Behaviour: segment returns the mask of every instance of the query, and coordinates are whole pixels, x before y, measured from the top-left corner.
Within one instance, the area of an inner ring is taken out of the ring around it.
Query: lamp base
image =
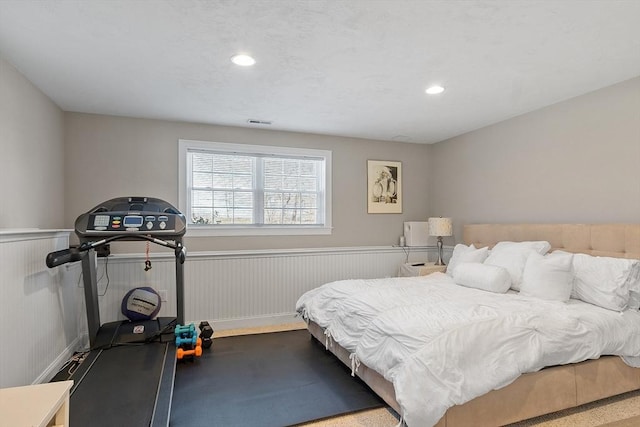
[[[438,260],[434,264],[438,266],[442,266],[446,265],[443,260],[442,258],[443,252],[443,240],[442,236],[438,236],[437,239],[438,256]]]

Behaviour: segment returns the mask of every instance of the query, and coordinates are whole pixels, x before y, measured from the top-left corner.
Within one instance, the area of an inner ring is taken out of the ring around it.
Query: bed
[[[474,425],[498,426],[573,407],[640,388],[640,312],[636,308],[615,310],[583,302],[574,295],[566,302],[538,300],[511,289],[504,294],[456,285],[453,279],[442,272],[416,278],[391,278],[388,283],[377,281],[344,281],[328,284],[304,294],[298,302],[298,310],[307,321],[309,331],[399,414],[409,426],[437,425],[449,427]],[[478,248],[493,247],[500,242],[548,241],[550,254],[587,254],[574,257],[640,260],[640,224],[483,224],[464,226],[464,244]],[[442,333],[443,324],[473,324],[472,330]],[[448,342],[458,341],[474,351],[466,355]],[[561,324],[570,337],[558,336],[553,326]],[[380,309],[378,300],[392,301],[393,309]],[[412,326],[399,325],[400,318],[417,319]],[[432,325],[436,332],[425,332],[422,323]],[[428,307],[427,312],[411,311],[414,307]],[[485,355],[475,348],[489,347]],[[442,335],[448,335],[450,341],[439,340]],[[509,306],[498,305],[507,299]]]

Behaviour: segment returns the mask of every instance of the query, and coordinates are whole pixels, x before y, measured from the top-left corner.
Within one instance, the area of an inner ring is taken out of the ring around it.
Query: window
[[[331,234],[330,182],[331,170],[331,152],[323,150],[179,140],[179,206],[186,217],[190,234],[203,235],[271,235],[294,234]]]

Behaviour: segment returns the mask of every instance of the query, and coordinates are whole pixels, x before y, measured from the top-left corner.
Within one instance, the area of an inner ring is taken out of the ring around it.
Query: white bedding
[[[500,294],[459,286],[446,274],[437,273],[420,277],[340,281],[329,283],[306,293],[298,300],[297,310],[305,319],[313,321],[325,329],[329,339],[335,341],[351,353],[355,364],[361,362],[375,370],[393,383],[404,420],[409,427],[435,425],[450,406],[464,403],[490,391],[508,385],[523,373],[533,372],[547,366],[577,362],[603,355],[629,356],[628,360],[640,356],[640,312],[633,310],[618,312],[605,309],[573,299],[567,302],[547,301],[514,293]]]

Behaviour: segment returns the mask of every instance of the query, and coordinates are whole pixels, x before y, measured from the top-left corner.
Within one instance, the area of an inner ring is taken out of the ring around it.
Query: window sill
[[[267,227],[226,227],[222,228],[212,227],[187,225],[186,237],[212,237],[235,236],[289,236],[312,235],[329,235],[333,232],[331,227],[317,227],[313,226],[307,227],[275,227],[271,226]]]

